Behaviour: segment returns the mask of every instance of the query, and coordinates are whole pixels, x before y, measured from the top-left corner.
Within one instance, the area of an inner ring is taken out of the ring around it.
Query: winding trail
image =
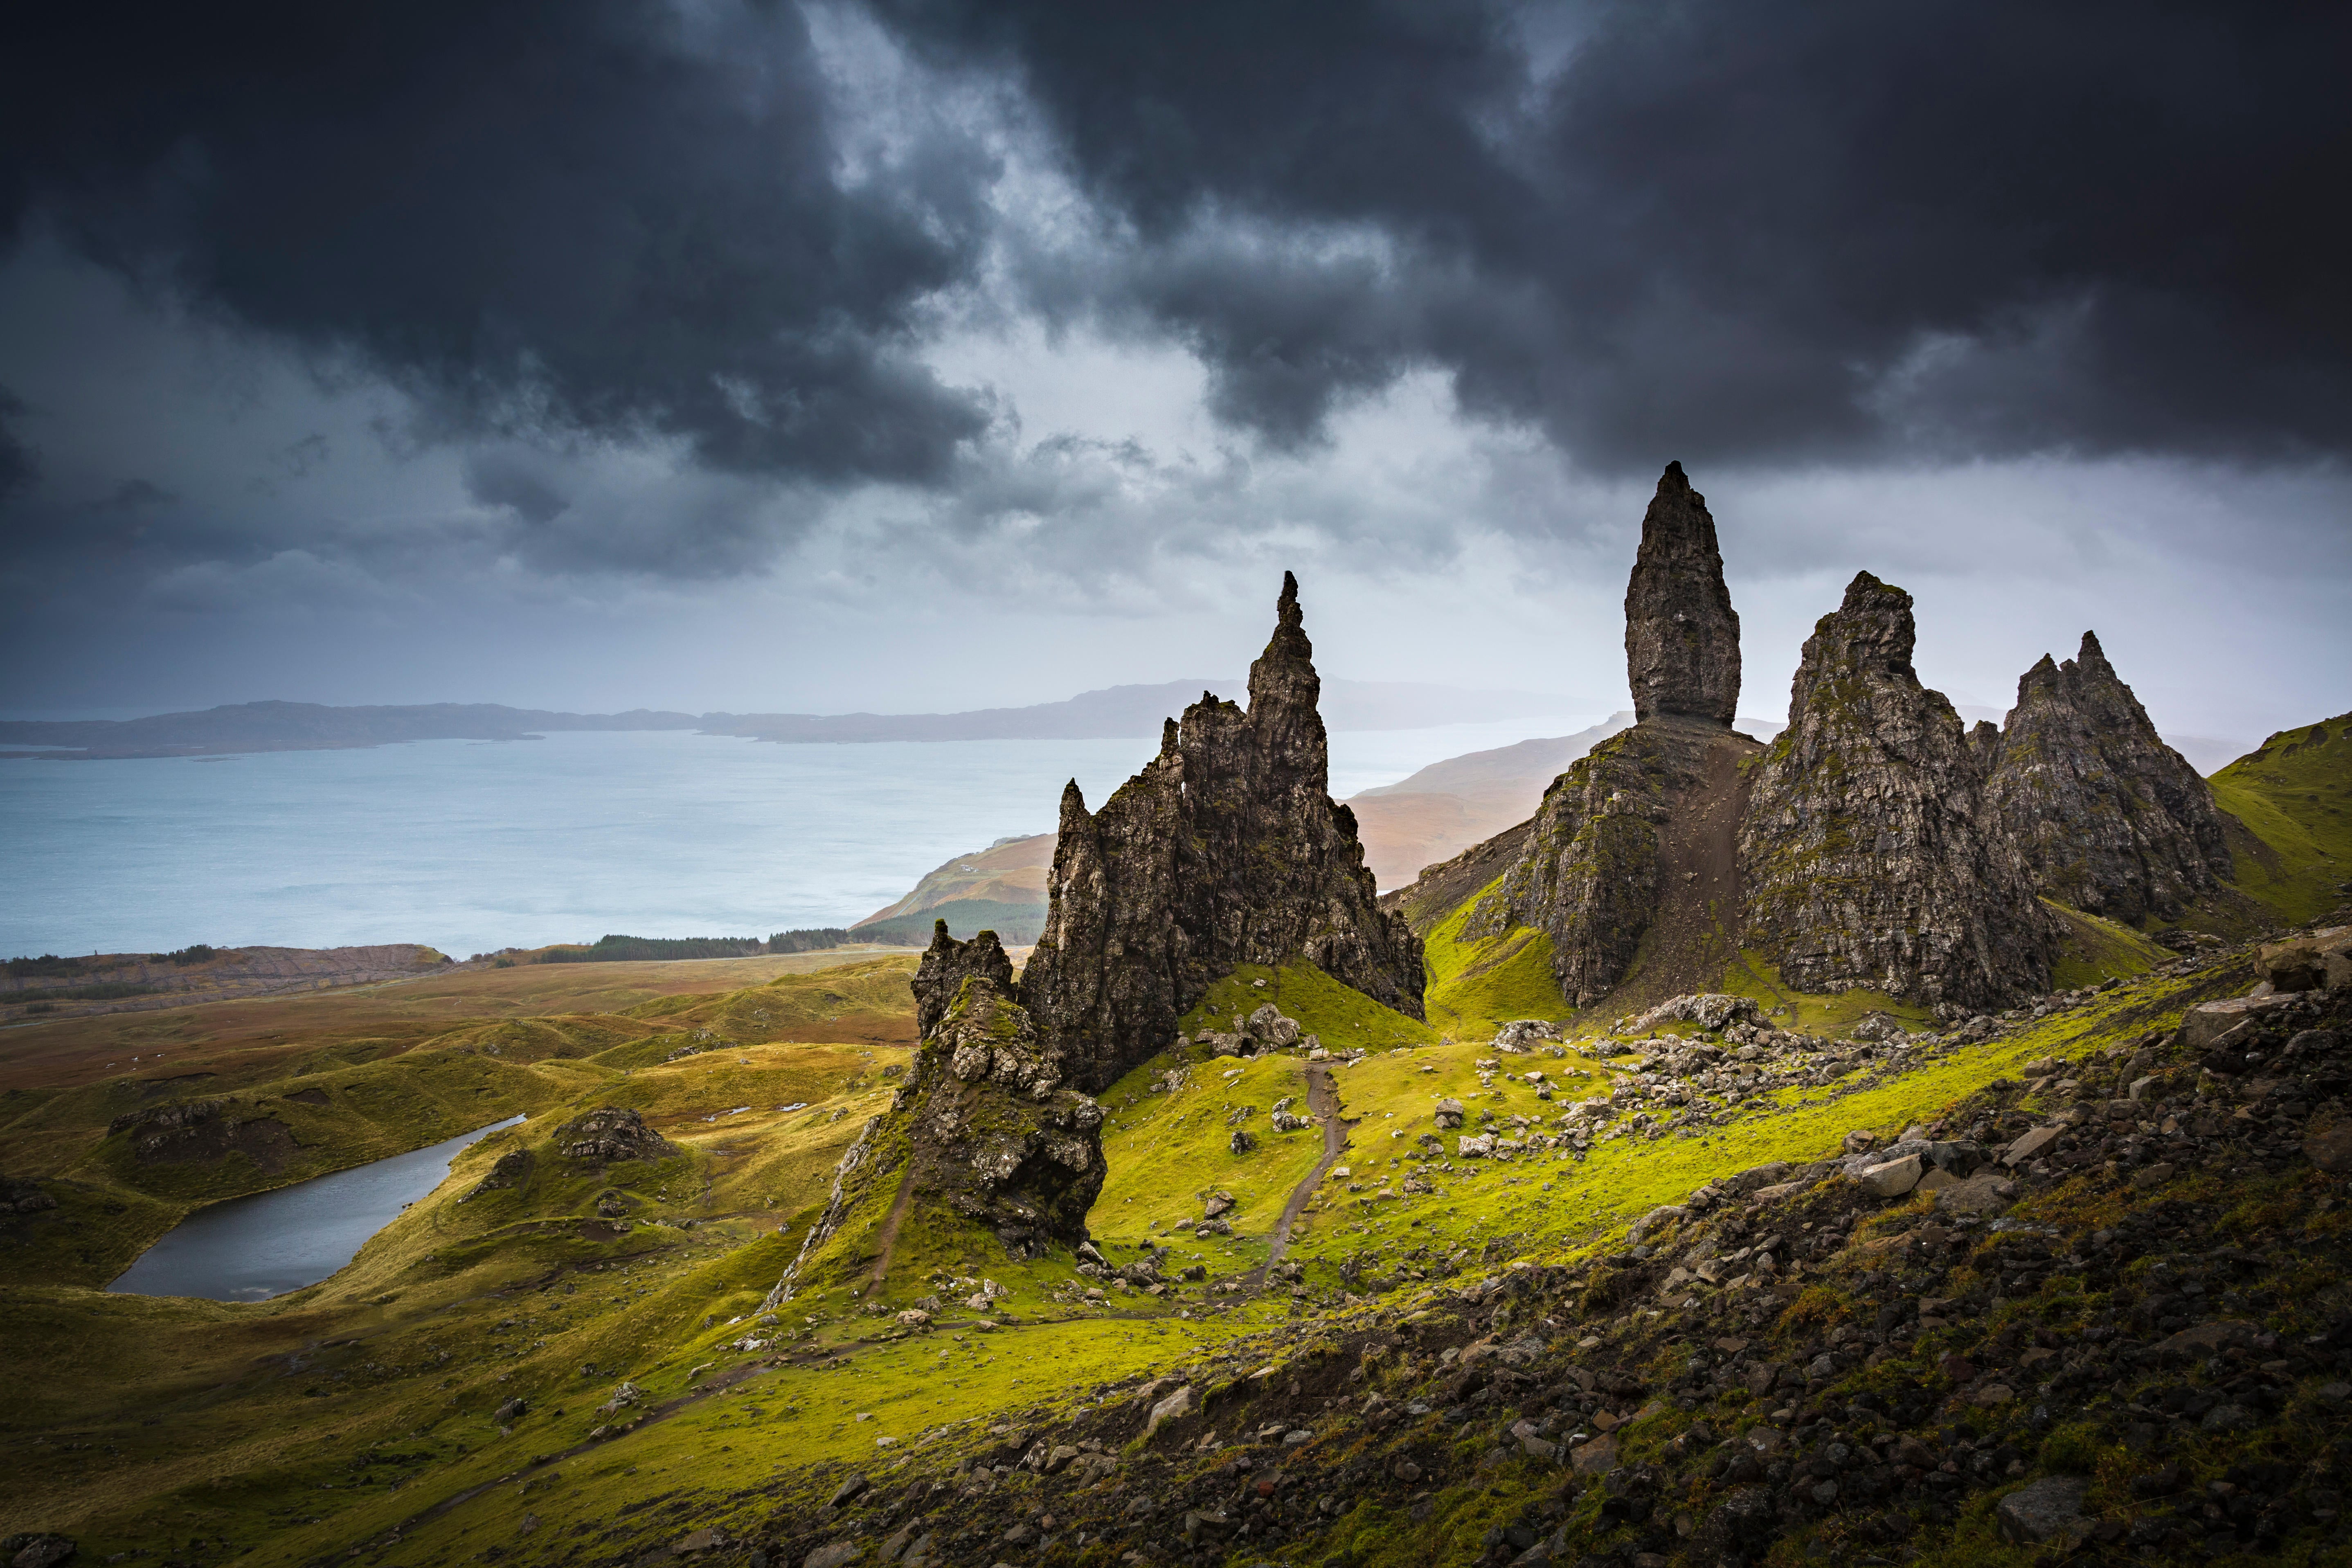
[[[1339,1098],[1326,1065],[1309,1063],[1307,1068],[1309,1109],[1323,1129],[1324,1153],[1318,1163],[1293,1191],[1270,1237],[1271,1248],[1266,1263],[1249,1276],[1252,1285],[1262,1285],[1266,1269],[1282,1260],[1288,1249],[1292,1230],[1318,1186],[1349,1146],[1348,1130],[1361,1121],[1342,1119]]]

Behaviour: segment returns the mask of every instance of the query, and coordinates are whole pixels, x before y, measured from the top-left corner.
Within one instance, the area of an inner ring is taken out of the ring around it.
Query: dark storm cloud
[[[1055,0],[881,0],[895,26],[940,61],[988,58],[1020,74],[1087,189],[1142,237],[1107,267],[1095,303],[1141,311],[1206,357],[1217,411],[1290,445],[1311,437],[1334,403],[1421,363],[1448,367],[1471,410],[1537,420],[1569,451],[1598,468],[1653,469],[1664,456],[1764,463],[2040,450],[2271,457],[2341,452],[2352,427],[2352,310],[2340,280],[2352,259],[2340,192],[2352,183],[2352,121],[2339,107],[2352,16],[2341,5],[1754,4],[1754,0],[1563,7],[1203,0],[1180,6],[1071,6]],[[1349,233],[1373,236],[1378,258],[1341,244],[1323,261],[1296,246],[1270,264],[1263,237]]]
[[[940,384],[915,357],[910,311],[972,268],[988,172],[963,138],[919,138],[890,166],[845,180],[804,17],[793,5],[716,0],[670,8],[604,0],[417,0],[404,5],[107,5],[18,6],[0,49],[0,240],[49,224],[82,253],[263,331],[349,354],[418,395],[443,434],[555,429],[617,437],[682,437],[705,466],[833,481],[936,479],[988,419],[986,405]],[[24,460],[0,443],[0,483]]]
[[[12,426],[26,412],[24,403],[4,386],[0,386],[0,502],[5,502],[12,493],[30,485],[37,472],[37,466],[32,450]]]

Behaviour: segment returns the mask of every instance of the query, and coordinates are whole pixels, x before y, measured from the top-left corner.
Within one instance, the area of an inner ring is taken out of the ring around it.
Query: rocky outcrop
[[[1999,738],[1985,790],[1987,816],[2018,871],[2039,890],[2067,904],[2125,922],[2176,918],[2190,902],[2218,892],[2233,873],[2221,812],[2208,785],[2188,761],[2163,742],[2128,685],[2119,679],[2093,633],[2085,632],[2076,658],[2061,664],[2046,656],[2021,679],[2017,701]]]
[[[910,984],[916,997],[919,1036],[928,1038],[944,1019],[966,979],[976,976],[988,980],[1003,994],[1012,994],[1015,984],[1011,962],[993,931],[981,931],[968,942],[953,938],[944,919],[935,920],[933,938]]]
[[[1697,884],[1703,862],[1727,862],[1737,813],[1738,763],[1761,748],[1755,742],[1709,722],[1669,718],[1647,720],[1598,745],[1555,783],[1531,823],[1518,858],[1464,924],[1464,941],[1500,935],[1517,925],[1535,927],[1552,941],[1552,968],[1567,1001],[1580,1007],[1606,996],[1623,979],[1639,948],[1675,895],[1685,891],[1721,900],[1734,894],[1720,874]],[[1711,857],[1702,839],[1722,839]],[[1705,920],[1704,907],[1682,911]]]
[[[655,1161],[681,1153],[682,1150],[646,1125],[637,1110],[602,1106],[574,1118],[559,1127],[551,1139],[558,1155],[578,1163],[598,1165],[632,1161]]]
[[[1637,721],[1675,715],[1728,727],[1734,717],[1740,682],[1739,624],[1725,583],[1715,528],[1702,495],[1691,488],[1678,461],[1667,465],[1643,520],[1643,539],[1625,596],[1625,648]]]
[[[1178,1019],[1218,979],[1242,964],[1305,962],[1414,1018],[1422,1016],[1423,965],[1420,942],[1402,918],[1381,910],[1350,811],[1328,798],[1327,736],[1318,709],[1320,688],[1292,577],[1286,573],[1275,635],[1251,670],[1248,711],[1209,694],[1164,728],[1160,754],[1091,815],[1074,782],[1063,795],[1046,926],[1021,979],[1020,998],[1072,1084],[1097,1089],[1175,1040]]]
[[[780,1292],[811,1280],[839,1280],[885,1269],[905,1215],[946,1216],[984,1227],[1015,1257],[1034,1256],[1057,1244],[1074,1247],[1087,1241],[1086,1217],[1108,1173],[1099,1141],[1103,1112],[1091,1098],[1063,1086],[1064,1066],[995,970],[1002,954],[988,933],[963,944],[940,932],[926,960],[925,973],[942,976],[970,960],[919,1047],[911,1072],[887,1112],[870,1122],[840,1164],[826,1212],[810,1233]]]
[[[1622,984],[1646,938],[1657,962],[1645,965],[1668,990],[1688,990],[1727,956],[1720,921],[1738,899],[1732,844],[1739,815],[1740,763],[1760,748],[1729,728],[1739,689],[1738,620],[1726,588],[1713,521],[1678,464],[1668,465],[1644,517],[1642,545],[1626,590],[1625,652],[1638,722],[1597,744],[1554,782],[1522,834],[1514,860],[1463,925],[1464,941],[1498,936],[1523,925],[1550,938],[1553,970],[1566,999],[1579,1007],[1598,1001]]]
[[[146,1109],[118,1117],[110,1123],[109,1135],[129,1133],[131,1158],[142,1166],[206,1163],[242,1153],[264,1172],[273,1173],[284,1168],[299,1150],[289,1127],[271,1115],[251,1116],[238,1114],[243,1108],[225,1100],[201,1100]]]
[[[1813,993],[1869,986],[1930,1005],[1984,1007],[2048,988],[2054,927],[2024,879],[1979,820],[1981,773],[1962,723],[1948,700],[1920,684],[1911,662],[1916,636],[1910,595],[1863,572],[1850,584],[1840,610],[1822,618],[1805,647],[1792,687],[1790,722],[1755,770],[1738,852],[1746,905],[1744,942],[1769,955],[1790,984]]]

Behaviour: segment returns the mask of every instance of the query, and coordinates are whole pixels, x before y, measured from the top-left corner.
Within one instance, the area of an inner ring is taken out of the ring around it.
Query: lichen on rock
[[[2208,784],[2187,760],[2164,742],[2129,686],[2121,681],[2093,632],[2084,632],[2076,658],[2061,664],[2045,656],[2021,679],[2017,700],[1992,750],[1985,796],[1988,816],[2014,867],[2038,889],[2067,904],[2126,922],[2177,918],[2189,904],[2219,893],[2233,874],[2222,815]]]
[[[1793,679],[1790,724],[1756,767],[1738,844],[1747,944],[1763,950],[1789,983],[1811,993],[1869,987],[1927,1005],[1985,1007],[2048,988],[2055,926],[2025,879],[1979,820],[1981,773],[1969,737],[1948,700],[1921,684],[1910,660],[1916,637],[1910,595],[1864,572],[1852,581],[1840,608],[1818,622]]]

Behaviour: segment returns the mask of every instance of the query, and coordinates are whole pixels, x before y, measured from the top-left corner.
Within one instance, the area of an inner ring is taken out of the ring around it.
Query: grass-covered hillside
[[[2343,901],[2352,889],[2352,713],[2271,736],[2260,748],[2215,773],[2210,781],[2219,804],[2240,821],[2258,842],[2231,844],[2242,890],[2294,923],[2313,919]]]
[[[967,1232],[944,1251],[911,1238],[885,1277],[772,1297],[825,1198],[835,1162],[905,1073],[905,1047],[758,1037],[907,1007],[904,959],[596,1013],[478,1022],[377,1055],[361,1041],[296,1041],[201,1081],[16,1095],[0,1146],[10,1190],[59,1200],[0,1221],[0,1329],[29,1373],[0,1426],[13,1476],[0,1532],[61,1531],[92,1558],[275,1563],[637,1562],[648,1550],[795,1562],[833,1542],[869,1562],[929,1536],[927,1562],[1410,1561],[1480,1557],[1492,1530],[1576,1528],[1595,1542],[1675,1515],[1638,1475],[1625,1507],[1546,1447],[1574,1434],[1580,1400],[1630,1421],[1622,1453],[1653,1469],[1711,1451],[1691,1432],[1798,1426],[1772,1398],[1668,1398],[1685,1363],[1791,1356],[1822,1340],[1833,1384],[1872,1318],[1849,1278],[1919,1205],[1839,1212],[1836,1258],[1782,1270],[1799,1293],[1755,1295],[1753,1269],[1664,1289],[1614,1283],[1633,1222],[1742,1170],[1837,1156],[1858,1128],[1889,1142],[1916,1125],[1974,1140],[2062,1110],[2133,1063],[2196,1002],[2246,988],[2242,955],[2167,963],[2020,1011],[1990,1036],[1847,1040],[1823,1017],[1821,1048],[1747,1054],[1695,1026],[1575,1037],[1514,1054],[1396,1015],[1304,966],[1231,976],[1185,1020],[1189,1036],[1273,1003],[1320,1045],[1243,1059],[1185,1044],[1138,1068],[1102,1096],[1109,1175],[1089,1221],[1112,1271],[1083,1273],[1066,1252],[1019,1262]],[[195,1089],[285,1126],[308,1171],[520,1111],[331,1279],[257,1306],[107,1295],[108,1272],[194,1201],[279,1180],[242,1153],[152,1169],[108,1129],[119,1102],[177,1103]],[[1956,1430],[2000,1438],[2028,1476],[2077,1465],[2128,1498],[2134,1461],[2111,1426],[2054,1443],[2022,1410],[1967,1408],[1917,1428],[1948,1453]],[[636,1110],[668,1152],[601,1168],[566,1157],[556,1131],[585,1109]],[[2093,1309],[2076,1287],[1903,1345],[1903,1373],[1937,1399],[1939,1346]],[[1562,1368],[1639,1353],[1642,1396],[1586,1393]],[[1983,1512],[1937,1523],[1924,1509],[1911,1528],[1962,1546],[1986,1538]],[[2063,1201],[2098,1224],[2165,1184]],[[1801,1521],[1791,1552],[1862,1539],[1828,1517]],[[1727,1489],[1680,1479],[1696,1530]],[[1182,1387],[1171,1431],[1146,1440],[1144,1415]],[[1854,1359],[1854,1390],[1889,1380]],[[2162,1092],[2197,1094],[2191,1066]]]

